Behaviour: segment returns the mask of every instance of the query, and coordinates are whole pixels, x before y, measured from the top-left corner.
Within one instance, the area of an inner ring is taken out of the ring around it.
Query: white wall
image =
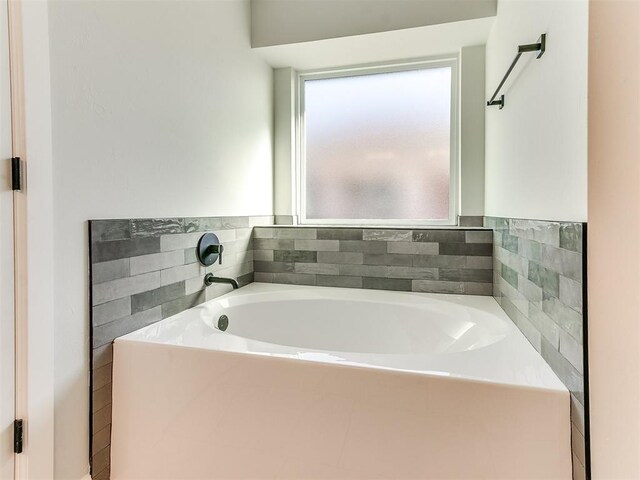
[[[492,106],[486,110],[486,215],[550,220],[587,221],[587,26],[588,4],[586,0],[499,0],[498,14],[486,47],[486,87],[487,99],[491,96],[515,55],[519,44],[535,43],[541,33],[547,33],[547,51],[538,61],[532,53],[524,55],[506,85],[504,110]]]
[[[465,47],[460,50],[460,157],[461,164],[460,175],[460,214],[467,216],[484,216],[485,140],[485,102],[484,98],[485,86],[485,45],[478,46]]]
[[[592,473],[594,479],[640,479],[640,250],[637,245],[640,231],[640,65],[637,60],[640,46],[640,3],[623,0],[590,0],[589,77],[589,217],[588,240],[589,310],[589,347]]]
[[[272,69],[250,51],[250,13],[248,0],[210,1],[142,1],[52,1],[49,16],[53,114],[54,182],[55,381],[55,478],[80,478],[88,472],[88,273],[86,220],[94,218],[108,218],[272,214]]]
[[[334,0],[252,0],[252,46],[257,47],[295,43],[417,27],[491,16],[495,15],[497,0],[431,0],[427,1],[407,0],[360,0],[356,1]]]

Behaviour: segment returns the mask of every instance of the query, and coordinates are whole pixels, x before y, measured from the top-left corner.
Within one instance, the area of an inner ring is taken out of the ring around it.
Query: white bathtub
[[[250,479],[277,478],[402,478],[406,479],[467,478],[571,478],[569,393],[491,297],[440,295],[255,283],[116,340],[114,345],[112,479],[154,478]],[[225,332],[216,328],[221,314],[230,319]]]

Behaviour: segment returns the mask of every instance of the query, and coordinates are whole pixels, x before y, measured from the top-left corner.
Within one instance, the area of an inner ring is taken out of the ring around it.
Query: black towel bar
[[[496,100],[497,95],[509,76],[523,53],[532,52],[539,52],[536,58],[540,58],[544,54],[546,46],[546,34],[542,34],[538,42],[533,44],[519,45],[518,48],[518,52],[490,100],[487,102],[487,106],[492,106],[499,105],[499,109],[504,108],[504,95],[500,95],[500,99]]]

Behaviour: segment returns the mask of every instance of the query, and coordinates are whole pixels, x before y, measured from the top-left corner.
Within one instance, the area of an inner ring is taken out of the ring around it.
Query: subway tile
[[[90,226],[91,238],[91,243],[131,239],[131,232],[130,221],[122,219],[123,220],[92,220],[89,222]]]
[[[517,273],[525,277],[529,276],[528,275],[528,271],[529,261],[526,259],[512,252],[497,246],[494,249],[494,257]]]
[[[316,285],[316,275],[309,274],[293,273],[273,273],[273,282],[276,283],[290,284],[301,285]]]
[[[306,240],[315,240],[317,237],[317,229],[313,228],[304,227],[304,228],[287,227],[281,228],[277,227],[273,227],[274,233],[273,238],[283,239]]]
[[[463,258],[465,258],[464,265],[455,268],[480,269],[489,269],[493,267],[493,257],[483,256],[468,256]],[[441,258],[457,258],[454,256],[444,256]]]
[[[339,275],[339,266],[334,264],[314,263],[296,263],[294,269],[294,273],[316,274],[329,275]]]
[[[547,268],[578,282],[582,282],[582,255],[577,253],[545,245],[541,245],[541,264]]]
[[[339,271],[340,275],[355,276],[368,276],[385,277],[389,274],[386,266],[361,265],[351,264],[343,264],[339,266]]]
[[[249,228],[249,216],[232,216],[230,217],[222,217],[222,224],[221,229],[224,230],[238,229]]]
[[[93,264],[91,268],[92,274],[92,281],[94,285],[97,284],[130,276],[130,269],[129,267],[130,263],[129,258],[124,258],[115,260]]]
[[[549,343],[549,344],[555,348],[559,348],[560,328],[553,320],[536,305],[530,304],[528,310],[528,317],[530,321],[541,334]]]
[[[412,230],[385,230],[367,229],[363,229],[363,240],[384,241],[412,241]]]
[[[578,223],[560,224],[560,241],[559,246],[563,249],[570,250],[575,252],[582,253],[583,231],[582,224]]]
[[[578,458],[574,455],[572,455],[572,480],[586,480],[586,471],[584,465],[579,462]]]
[[[111,423],[112,417],[112,405],[108,403],[108,405],[99,410],[94,410],[92,414],[92,428],[95,433]]]
[[[160,251],[165,252],[175,250],[180,250],[197,247],[198,242],[204,233],[202,232],[191,232],[193,233],[188,233],[169,235],[163,235],[159,237],[160,245]]]
[[[493,285],[494,284],[490,283],[464,282],[464,293],[470,295],[478,295],[491,296],[493,292]]]
[[[413,266],[418,267],[456,268],[464,268],[466,264],[466,260],[464,256],[448,255],[413,255]],[[473,257],[476,258],[486,258],[484,257]],[[492,257],[485,257],[489,259]],[[472,258],[471,256],[466,258]]]
[[[158,219],[131,219],[131,233],[132,237],[136,237],[157,236],[165,234],[178,234],[184,232],[184,219],[178,218],[162,218]]]
[[[584,407],[578,400],[574,395],[570,395],[571,410],[571,421],[573,425],[575,425],[579,432],[584,435],[585,429],[585,414]]]
[[[354,288],[362,288],[362,277],[357,276],[335,275],[326,275],[322,274],[316,276],[316,285],[320,286],[331,287]]]
[[[446,243],[465,243],[465,230],[417,230],[413,232],[413,242]]]
[[[186,295],[162,304],[161,307],[155,307],[162,310],[160,311],[161,320],[167,318],[183,311],[196,306],[204,302],[206,300],[204,291],[200,291],[189,295]]]
[[[484,270],[478,269],[454,269],[440,268],[438,280],[449,281],[476,282],[483,283],[492,283],[493,275],[493,270],[489,269]]]
[[[91,252],[91,259],[92,263],[104,262],[117,259],[160,252],[160,239],[156,237],[144,237],[127,240],[117,240],[105,242],[98,242],[93,244]]]
[[[416,279],[438,280],[438,268],[418,267],[390,266],[386,267],[387,276],[393,278]]]
[[[529,260],[528,275],[528,279],[543,289],[543,291],[553,296],[558,297],[559,295],[559,274],[536,263]]]
[[[203,233],[207,232],[221,229],[223,220],[221,217],[193,217],[189,218],[184,218],[184,232],[186,233],[199,232]]]
[[[454,255],[477,256],[491,256],[493,253],[493,244],[483,244],[477,243],[473,244],[461,243],[440,243],[439,252],[442,255]]]
[[[560,225],[557,223],[531,220],[509,219],[509,234],[512,235],[525,238],[529,240],[534,240],[540,243],[558,247],[560,238]]]
[[[505,233],[503,233],[501,237],[501,246],[502,248],[511,252],[515,254],[519,254],[519,238],[515,236]]]
[[[94,455],[101,450],[105,448],[110,444],[111,436],[111,425],[108,425],[99,431],[94,433],[92,437],[92,455]]]
[[[274,262],[299,262],[312,263],[317,261],[318,256],[318,252],[314,251],[290,250],[274,250]]]
[[[563,304],[556,298],[545,293],[543,295],[542,310],[556,323],[566,332],[579,342],[582,343],[582,333],[583,321],[582,317],[579,313]]]
[[[363,229],[335,228],[322,228],[317,230],[317,239],[322,240],[363,240]]]
[[[131,297],[131,309],[132,313],[137,313],[157,306],[185,295],[185,281],[181,281],[150,290],[142,292]]]
[[[186,280],[184,280],[184,293],[181,295],[190,295],[205,289],[204,280],[204,276],[200,275]]]
[[[107,446],[92,456],[91,468],[94,473],[101,472],[109,467],[110,457],[110,446]],[[94,475],[92,478],[96,478]]]
[[[516,307],[522,313],[526,316],[528,315],[528,310],[530,303],[521,293],[504,279],[498,272],[494,272],[494,277],[497,277],[497,282],[499,290],[502,296],[508,298]]]
[[[93,286],[93,291],[92,300],[94,306],[114,300],[139,293],[153,289],[160,286],[160,272],[152,272],[146,274],[110,281]]]
[[[92,322],[93,326],[98,326],[120,318],[122,318],[131,314],[131,297],[125,297],[123,298],[104,303],[100,305],[92,307]]]
[[[240,287],[242,287],[254,282],[254,272],[250,272],[245,274],[239,275],[236,279]]]
[[[254,268],[256,272],[271,273],[276,273],[293,272],[295,263],[291,262],[278,262],[258,261],[254,261]]]
[[[317,252],[317,259],[318,263],[343,264],[362,264],[364,259],[364,254],[359,252],[324,252],[320,251],[322,252]]]
[[[254,261],[247,261],[247,262],[235,264],[236,265],[227,266],[218,270],[214,270],[213,272],[216,276],[223,277],[237,278],[238,277],[254,271]]]
[[[91,478],[93,480],[110,480],[110,468],[108,467],[103,470],[94,474],[92,471]]]
[[[504,297],[502,299],[501,305],[503,309],[523,334],[536,350],[540,353],[542,341],[541,334],[523,313],[518,310],[512,302],[508,298]]]
[[[371,253],[387,253],[387,242],[381,241],[375,241],[339,240],[339,251],[344,252]]]
[[[340,243],[338,240],[315,240],[295,239],[294,246],[295,250],[320,251],[339,251],[339,247]]]
[[[196,263],[194,264],[190,264],[177,266],[165,269],[160,271],[161,281],[161,286],[169,285],[178,282],[197,276],[202,273],[200,265]]]
[[[516,289],[518,289],[518,273],[503,263],[500,274],[504,279]]]
[[[565,305],[575,310],[580,313],[582,313],[583,297],[583,285],[580,283],[560,275],[559,280],[559,300]]]
[[[470,230],[465,232],[465,243],[493,243],[493,232],[485,230]]]
[[[273,277],[274,273],[257,271],[254,274],[254,281],[257,282],[269,283],[273,283]]]
[[[541,287],[530,281],[529,279],[522,276],[518,276],[518,291],[528,300],[538,308],[541,309],[542,305],[543,292]]]
[[[366,289],[392,290],[395,291],[411,291],[412,285],[412,281],[408,279],[386,278],[372,277],[362,277],[362,287]]]
[[[274,251],[272,250],[254,250],[253,254],[254,256],[254,261],[257,261],[272,262],[274,257]]]
[[[96,369],[108,364],[113,361],[113,348],[111,344],[109,344],[93,349],[92,350],[92,363],[91,365],[92,369]]]
[[[197,253],[197,248],[193,247],[194,248],[188,248],[184,250],[183,249],[184,255],[184,264],[187,264],[194,263],[198,262]],[[177,250],[175,251],[179,251],[181,250]]]
[[[577,370],[554,348],[543,338],[541,353],[544,359],[572,394],[583,404],[584,400],[583,379]]]
[[[255,250],[294,250],[294,239],[264,239],[256,238],[253,242]]]
[[[394,254],[428,255],[438,255],[439,251],[439,244],[434,242],[432,243],[427,242],[397,241],[387,243],[387,252]]]
[[[566,332],[562,330],[560,331],[559,346],[559,351],[562,356],[569,361],[578,372],[582,375],[583,373],[583,345]]]
[[[108,384],[102,388],[92,393],[92,407],[95,412],[103,408],[112,403],[112,384]]]
[[[585,438],[578,430],[575,426],[572,426],[571,433],[571,438],[572,452],[575,458],[579,461],[581,465],[585,465]]]
[[[432,293],[464,294],[464,283],[460,282],[425,280],[412,280],[412,291],[419,292]]]
[[[458,217],[458,225],[462,227],[483,227],[483,216],[462,216],[462,215]]]
[[[522,238],[518,237],[518,251],[520,256],[537,263],[540,263],[541,254],[540,249],[541,244],[535,241]]]
[[[369,265],[386,265],[407,266],[411,266],[413,263],[413,255],[395,254],[364,254],[363,263]]]
[[[94,368],[92,372],[92,390],[94,391],[99,389],[110,383],[112,378],[112,364],[108,364],[98,368]]]
[[[132,316],[122,318],[97,327],[94,327],[92,331],[92,347],[96,348],[112,342],[116,338],[130,333],[143,327],[161,320],[161,314],[160,307],[154,307],[154,308],[130,315]]]
[[[153,271],[156,271],[192,262],[185,262],[185,253],[181,250],[175,250],[173,251],[165,252],[146,255],[133,257],[130,260],[130,265],[131,275],[136,275]],[[193,251],[195,257],[195,248]]]

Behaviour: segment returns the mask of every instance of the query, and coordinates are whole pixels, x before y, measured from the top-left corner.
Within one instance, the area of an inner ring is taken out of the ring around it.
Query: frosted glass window
[[[450,212],[452,67],[446,66],[402,71],[304,80],[304,138],[305,142],[304,167],[304,211],[306,220],[401,220],[448,220]]]

